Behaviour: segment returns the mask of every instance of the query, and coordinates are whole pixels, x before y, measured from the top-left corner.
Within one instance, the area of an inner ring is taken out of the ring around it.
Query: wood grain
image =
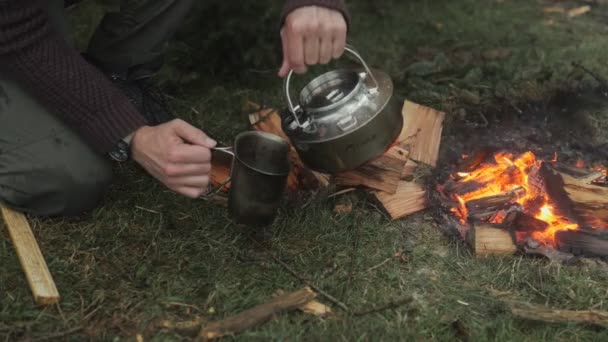
[[[380,157],[354,170],[342,173],[335,176],[335,183],[344,186],[364,186],[371,189],[380,190],[390,194],[395,194],[402,176],[408,157],[408,151],[396,146],[390,148],[387,152]]]
[[[375,192],[375,196],[382,206],[394,221],[407,216],[425,209],[428,207],[428,201],[425,190],[419,185],[413,182],[401,181],[400,180],[396,193],[392,194],[380,191]]]
[[[60,296],[48,267],[26,217],[21,213],[0,205],[1,212],[7,227],[8,232],[23,270],[25,274],[36,303],[44,306],[54,304],[59,302]]]
[[[478,223],[470,229],[468,239],[471,246],[474,250],[476,257],[512,255],[518,250],[511,233],[507,230],[495,227],[490,224],[482,223]]]
[[[410,152],[410,158],[415,161],[424,163],[432,166],[436,166],[438,158],[444,119],[445,119],[445,113],[411,102],[405,101],[402,111],[404,119],[404,124],[403,129],[399,137],[399,145]]]

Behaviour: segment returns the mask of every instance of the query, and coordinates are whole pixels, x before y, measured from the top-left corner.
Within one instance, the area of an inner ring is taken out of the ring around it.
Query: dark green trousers
[[[33,215],[44,216],[74,216],[94,208],[100,201],[112,178],[112,166],[108,158],[97,154],[87,145],[52,112],[40,105],[38,101],[16,82],[0,74],[0,202],[6,205]],[[166,44],[189,12],[194,0],[123,0],[119,12],[106,14],[90,42],[87,53],[110,70],[118,71],[137,70],[153,71],[158,68]],[[63,1],[51,0],[49,4],[49,14],[54,25],[67,36],[68,30],[64,16]]]

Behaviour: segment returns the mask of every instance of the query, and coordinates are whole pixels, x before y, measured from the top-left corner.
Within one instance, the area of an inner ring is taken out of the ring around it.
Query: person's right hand
[[[182,195],[192,198],[198,198],[206,192],[209,181],[209,174],[211,170],[211,148],[216,147],[216,142],[210,138],[202,131],[182,120],[176,119],[164,124],[152,127],[145,126],[137,130],[133,136],[131,146],[133,159],[141,165],[144,169],[170,189]]]

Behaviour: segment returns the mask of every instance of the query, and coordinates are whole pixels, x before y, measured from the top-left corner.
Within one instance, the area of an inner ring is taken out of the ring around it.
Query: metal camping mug
[[[232,162],[229,180],[230,184],[228,207],[231,214],[236,223],[253,226],[262,226],[271,224],[274,220],[285,189],[290,168],[288,156],[289,144],[278,136],[264,132],[251,131],[241,133],[236,137],[232,148],[215,148],[214,150],[232,154]]]

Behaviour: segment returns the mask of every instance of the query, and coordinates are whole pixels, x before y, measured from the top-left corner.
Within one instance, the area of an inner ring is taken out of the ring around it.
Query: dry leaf
[[[547,7],[544,7],[543,10],[544,13],[565,13],[566,11],[563,7],[555,6],[551,6]]]
[[[488,60],[494,60],[506,58],[510,56],[511,56],[512,52],[510,49],[504,48],[498,48],[494,49],[488,50],[483,53],[483,58],[487,59]]]
[[[585,14],[590,11],[591,11],[591,7],[589,5],[585,5],[568,11],[568,17],[571,18],[579,16]]]
[[[334,212],[337,213],[348,213],[352,212],[353,208],[353,206],[350,202],[349,204],[339,204],[334,207]]]
[[[331,313],[332,312],[330,307],[326,306],[326,305],[315,300],[312,300],[299,308],[302,312],[310,314],[317,316],[324,316]]]

